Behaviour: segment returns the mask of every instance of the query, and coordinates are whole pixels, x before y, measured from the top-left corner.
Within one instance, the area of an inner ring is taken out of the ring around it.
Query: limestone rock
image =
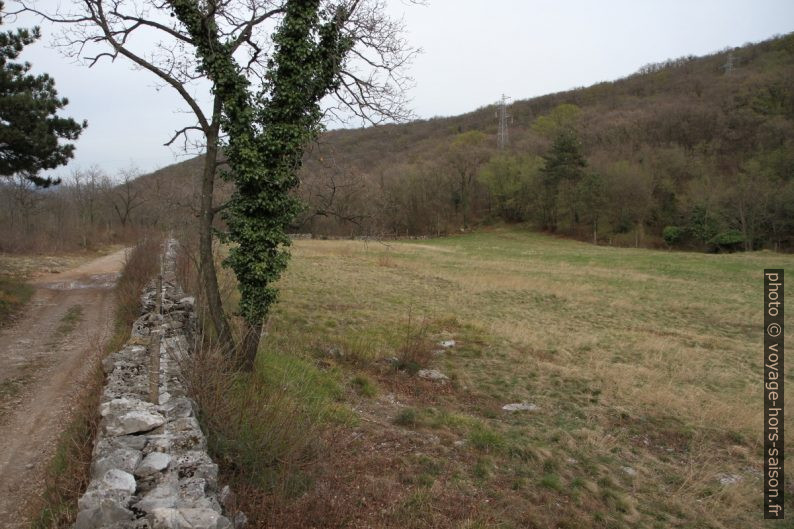
[[[141,477],[145,477],[165,470],[169,465],[172,459],[170,455],[160,452],[151,452],[141,461],[134,470],[134,475]]]
[[[512,403],[502,406],[503,410],[512,412],[517,411],[535,411],[539,409],[537,405],[527,402],[522,402],[518,403]]]
[[[229,529],[233,526],[230,521],[219,513],[209,509],[197,509],[185,508],[181,509],[169,508],[159,508],[152,511],[149,516],[152,529]]]
[[[103,528],[126,521],[131,521],[135,518],[132,512],[119,503],[111,500],[105,500],[99,506],[89,509],[81,509],[78,513],[73,529],[98,529]]]
[[[158,413],[142,410],[131,410],[120,415],[112,416],[105,426],[105,430],[108,435],[116,436],[150,431],[164,424],[165,420],[163,416]]]
[[[165,415],[169,420],[179,418],[184,418],[193,415],[193,406],[191,400],[186,397],[181,397],[168,400],[163,406]]]
[[[166,483],[156,487],[146,494],[135,506],[137,510],[145,512],[153,512],[157,509],[171,509],[176,507],[179,499],[178,490],[174,484],[170,483]]]
[[[117,469],[111,469],[105,473],[101,480],[101,486],[107,489],[127,493],[133,495],[136,489],[136,484],[134,476],[127,472]]]
[[[738,483],[743,480],[743,476],[736,474],[718,474],[717,477],[721,485],[733,485]]]
[[[435,369],[422,369],[417,372],[417,376],[421,378],[436,381],[445,381],[449,379],[446,375],[439,371]]]
[[[105,455],[98,458],[95,458],[91,466],[91,476],[94,478],[102,478],[110,469],[117,469],[128,473],[132,473],[141,460],[142,456],[140,451],[126,448],[122,448],[113,450]]]

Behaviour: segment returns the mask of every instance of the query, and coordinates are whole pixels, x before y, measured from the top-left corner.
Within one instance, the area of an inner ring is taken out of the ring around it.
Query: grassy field
[[[458,527],[462,528],[587,527],[762,527],[761,489],[762,268],[794,266],[794,257],[765,252],[719,255],[608,248],[505,229],[456,237],[414,242],[296,241],[289,270],[280,283],[281,296],[259,354],[258,377],[303,400],[306,408],[327,407],[324,449],[292,473],[302,485],[283,489],[290,498],[277,501],[260,482],[261,502],[270,505],[261,523],[276,527]],[[442,383],[418,377],[418,368],[437,369],[450,378]],[[535,411],[504,411],[503,404],[532,403]],[[447,349],[438,344],[450,340],[456,343]]]

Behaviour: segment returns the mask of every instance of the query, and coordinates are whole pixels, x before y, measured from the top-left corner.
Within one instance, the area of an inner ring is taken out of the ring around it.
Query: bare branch
[[[175,133],[169,141],[164,144],[164,146],[169,146],[180,136],[184,136],[186,143],[187,141],[187,131],[191,130],[204,131],[200,126],[187,126],[175,132]]]

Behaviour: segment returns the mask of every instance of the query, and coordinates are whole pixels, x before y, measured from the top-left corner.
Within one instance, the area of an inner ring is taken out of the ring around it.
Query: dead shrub
[[[119,323],[125,322],[123,327],[128,328],[141,313],[141,298],[142,292],[148,282],[155,278],[159,272],[162,243],[161,238],[148,237],[141,241],[131,249],[127,253],[123,270],[115,289],[117,304],[117,319]],[[124,337],[122,343],[128,338]]]
[[[398,351],[398,368],[414,374],[420,369],[428,365],[432,355],[431,350],[432,346],[432,342],[429,337],[429,323],[426,317],[420,321],[416,322],[411,311],[409,311],[403,340]]]

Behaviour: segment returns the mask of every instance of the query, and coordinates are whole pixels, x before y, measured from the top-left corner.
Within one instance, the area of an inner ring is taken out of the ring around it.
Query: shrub
[[[154,279],[159,271],[159,257],[161,253],[162,240],[158,238],[146,238],[140,242],[127,253],[123,270],[115,289],[117,304],[117,319],[121,322],[126,322],[130,325],[141,313],[141,294],[147,283]]]
[[[414,374],[429,363],[431,355],[431,343],[428,337],[428,323],[425,319],[418,325],[414,325],[411,313],[409,312],[404,339],[398,351],[398,368]]]
[[[684,231],[682,228],[675,226],[667,226],[663,229],[662,236],[666,244],[671,247],[679,243],[683,237]]]
[[[394,420],[395,424],[402,426],[410,427],[414,427],[418,426],[420,422],[420,418],[419,414],[417,410],[413,408],[403,408],[397,415]]]
[[[738,250],[745,241],[743,234],[739,230],[731,229],[718,234],[709,240],[710,249],[717,252],[722,251],[726,251],[730,252]]]

